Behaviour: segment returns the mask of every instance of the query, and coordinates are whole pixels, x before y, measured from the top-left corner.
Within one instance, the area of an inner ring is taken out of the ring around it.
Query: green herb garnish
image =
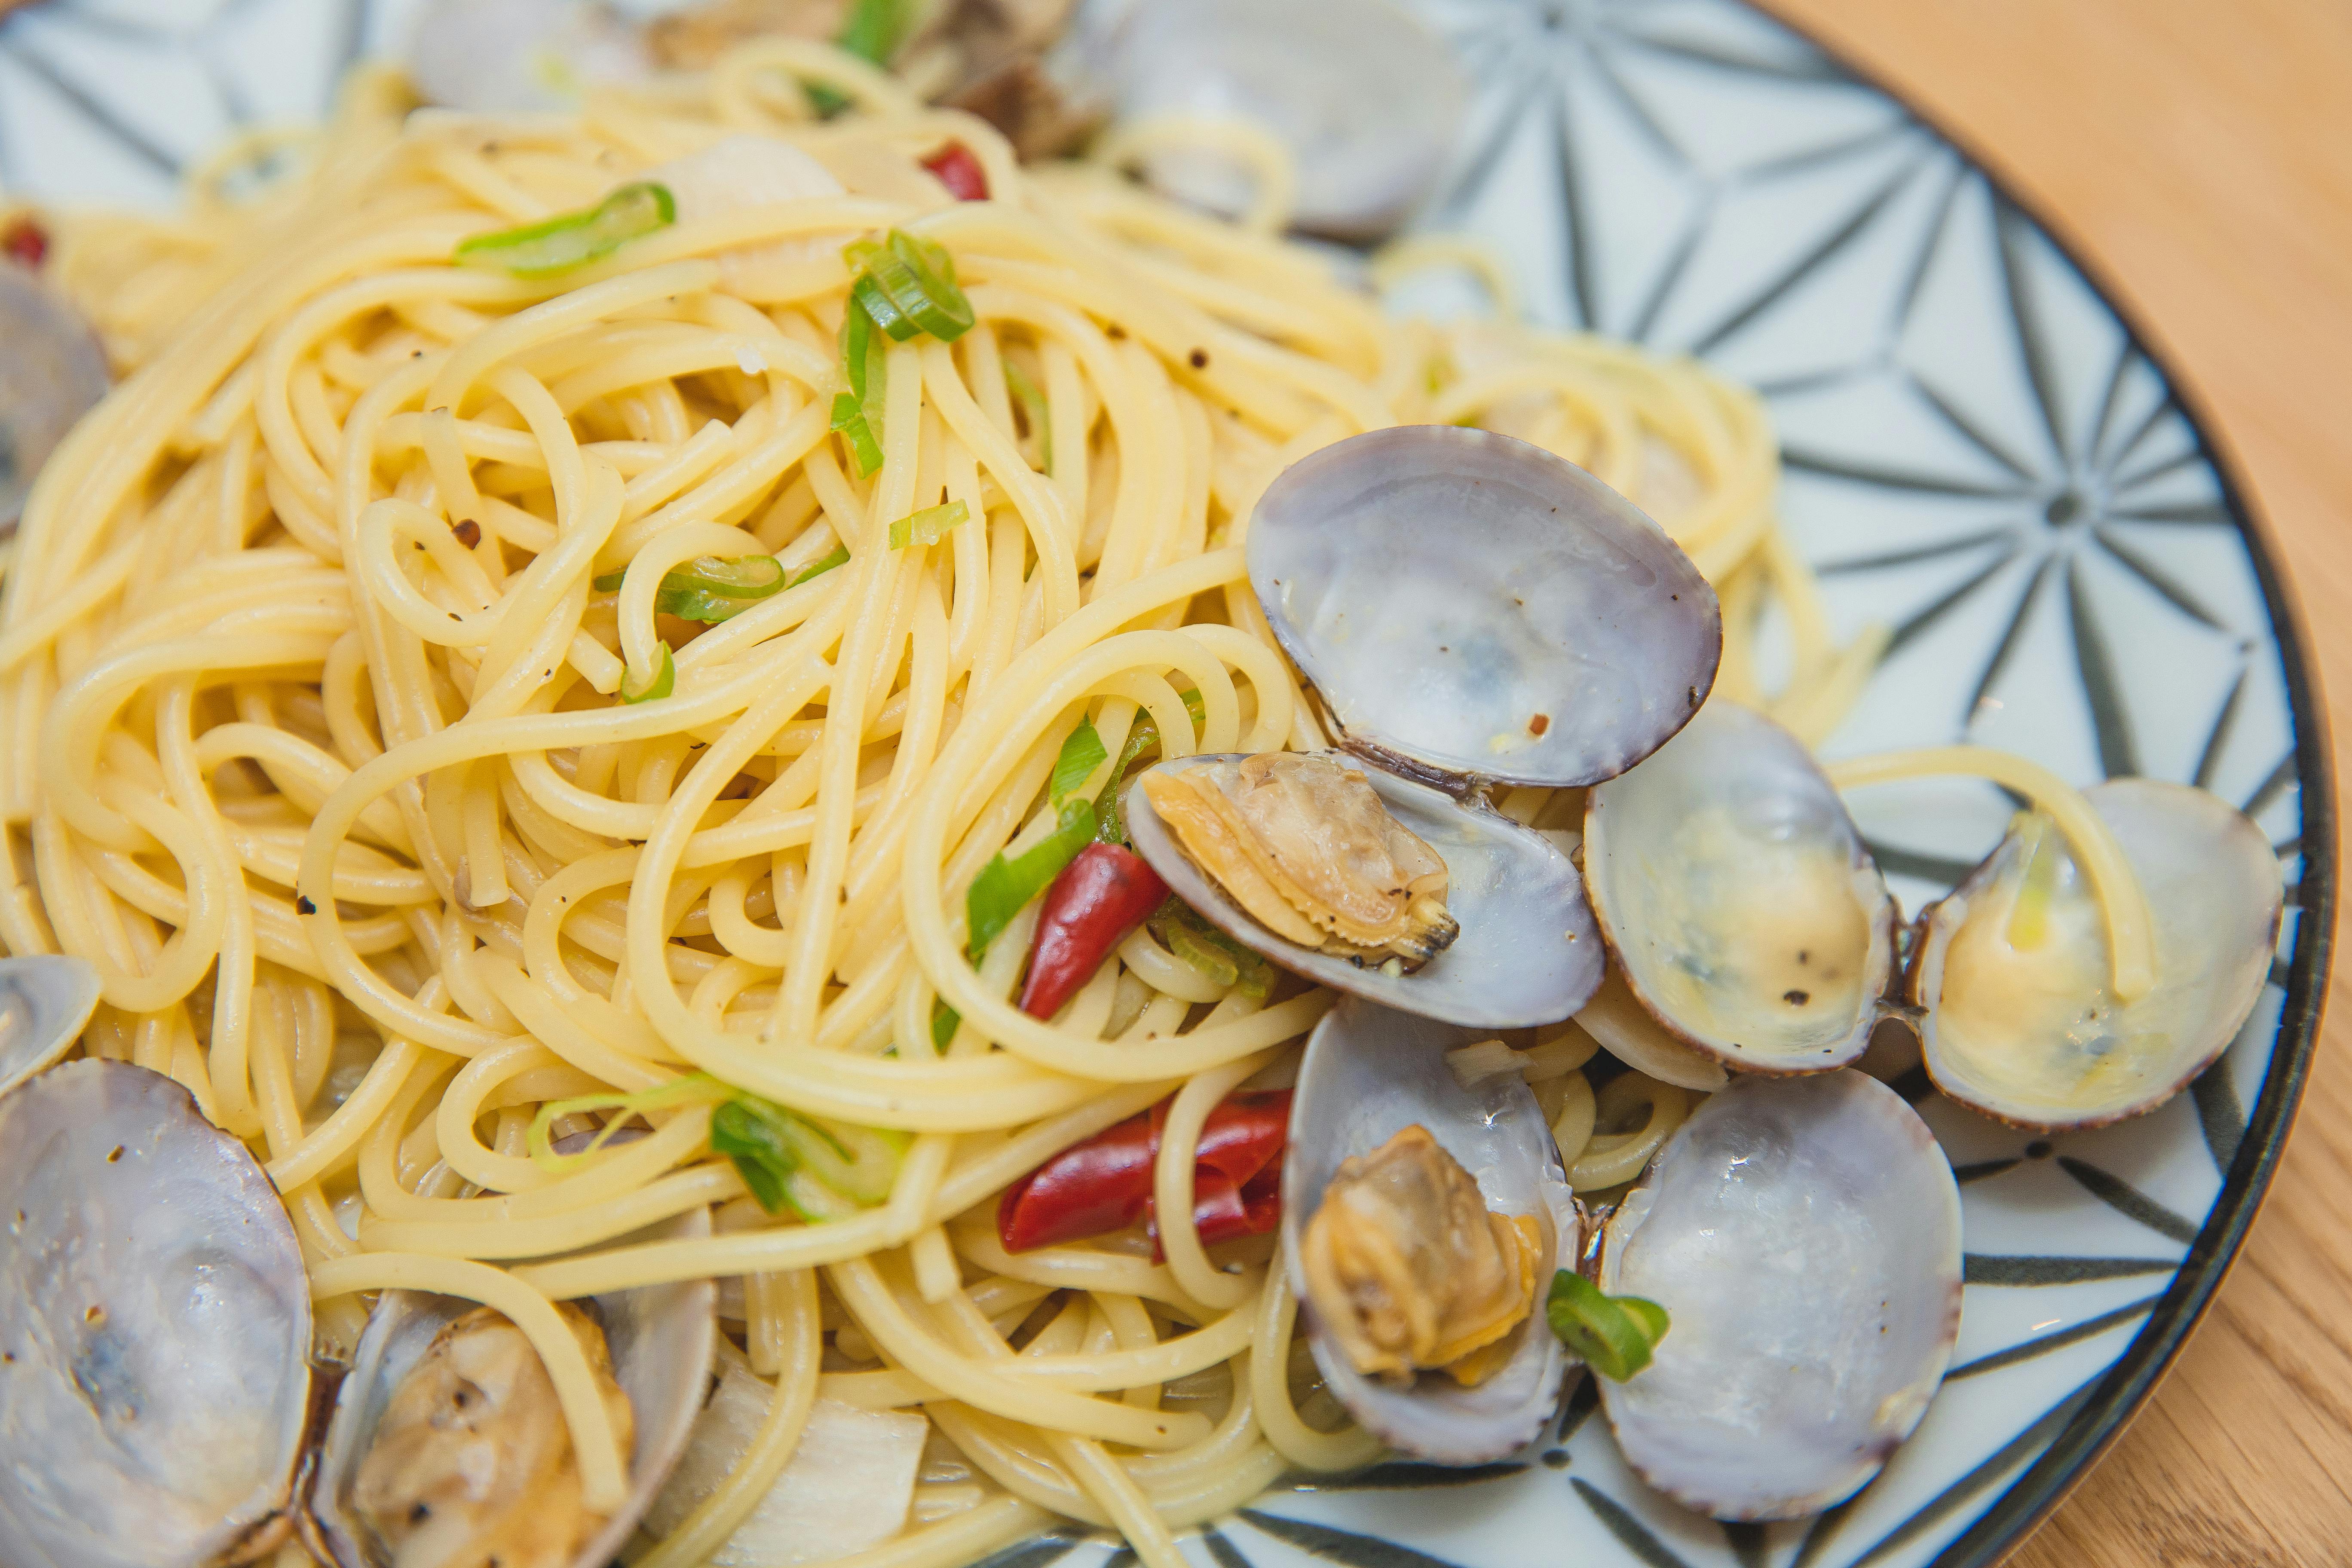
[[[892,341],[906,342],[925,331],[943,342],[951,342],[971,328],[976,320],[970,302],[958,284],[952,258],[943,246],[921,237],[893,228],[881,239],[861,239],[845,246],[842,256],[853,273],[852,299]]]
[[[951,529],[966,521],[970,516],[968,505],[961,500],[922,510],[892,522],[888,531],[888,544],[891,549],[903,549],[914,544],[935,544]]]
[[[628,242],[676,222],[675,200],[666,185],[642,181],[617,188],[595,206],[509,229],[472,237],[457,244],[455,258],[462,264],[499,268],[520,278],[557,276],[601,258]]]
[[[1574,1270],[1557,1271],[1547,1298],[1546,1315],[1554,1333],[1599,1375],[1616,1382],[1626,1381],[1650,1363],[1654,1348],[1667,1333],[1671,1322],[1665,1309],[1654,1301],[1633,1296],[1611,1297]]]

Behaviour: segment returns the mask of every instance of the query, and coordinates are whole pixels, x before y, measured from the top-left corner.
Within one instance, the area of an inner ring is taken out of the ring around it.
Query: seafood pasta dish
[[[2084,1128],[2147,1111],[2211,1063],[2248,1016],[2267,971],[2283,892],[2264,837],[2202,790],[2135,779],[2078,790],[2024,759],[1969,747],[1817,762],[1885,642],[1837,638],[1777,514],[1778,448],[1757,396],[1690,362],[1486,314],[1433,323],[1382,301],[1402,278],[1483,260],[1426,238],[1366,250],[1287,237],[1293,223],[1361,242],[1263,135],[1217,142],[1255,181],[1229,218],[1164,195],[1202,129],[1132,123],[1053,157],[856,48],[772,36],[581,89],[558,110],[436,105],[389,67],[355,76],[332,122],[259,189],[203,178],[175,220],[47,215],[39,273],[0,264],[1,350],[86,393],[25,498],[0,586],[0,1565],[299,1563],[448,1568],[817,1563],[954,1568],[1058,1525],[1115,1531],[1150,1568],[1287,1474],[1508,1458],[1589,1378],[1630,1468],[1687,1509],[1735,1521],[1816,1515],[1865,1486],[1927,1410],[1958,1325],[1961,1214],[1949,1165],[1889,1078],[1920,1065],[1952,1101],[2021,1128]],[[2021,803],[2003,840],[1947,899],[1899,911],[1843,796],[1929,773],[1990,778]]]

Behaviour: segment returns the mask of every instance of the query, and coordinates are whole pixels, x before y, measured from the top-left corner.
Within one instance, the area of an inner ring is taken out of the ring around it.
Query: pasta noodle
[[[782,1473],[818,1394],[876,1409],[919,1405],[974,1469],[899,1539],[844,1561],[903,1568],[970,1561],[1061,1514],[1120,1529],[1151,1568],[1176,1563],[1171,1531],[1237,1506],[1287,1468],[1347,1468],[1377,1450],[1354,1428],[1326,1429],[1292,1342],[1297,1306],[1263,1250],[1205,1248],[1191,1223],[1193,1147],[1207,1112],[1237,1086],[1278,1080],[1330,996],[1287,981],[1263,1002],[1206,976],[1139,930],[1056,1021],[1011,1002],[1031,925],[1017,918],[973,965],[965,893],[985,864],[1056,830],[1046,773],[1082,718],[1114,755],[1147,718],[1166,756],[1323,743],[1247,586],[1242,545],[1255,499],[1297,458],[1356,432],[1403,422],[1477,422],[1577,461],[1655,514],[1719,588],[1729,626],[1720,689],[1818,740],[1849,703],[1883,641],[1837,642],[1775,514],[1777,449],[1758,399],[1689,363],[1514,324],[1395,321],[1320,258],[1281,243],[1288,172],[1265,166],[1249,224],[1216,224],[1146,195],[1098,164],[1023,170],[995,132],[830,49],[767,42],[696,78],[595,95],[579,118],[501,121],[415,113],[392,79],[362,76],[299,173],[239,202],[230,159],[206,169],[184,220],[68,223],[56,264],[128,377],[43,472],[6,568],[0,673],[5,948],[88,957],[105,984],[86,1048],[170,1072],[224,1128],[256,1143],[294,1215],[329,1338],[356,1332],[355,1292],[410,1285],[476,1297],[515,1318],[550,1364],[593,1498],[616,1496],[623,1458],[552,1300],[679,1278],[741,1279],[746,1353],[779,1392],[738,1471],[643,1563],[702,1562]],[[558,1100],[656,1089],[691,1072],[898,1140],[887,1199],[811,1223],[769,1217],[709,1146],[709,1100],[644,1110],[650,1135],[554,1170],[527,1152],[530,1120]],[[564,213],[741,133],[782,141],[826,173],[832,192],[701,209],[561,277],[451,265],[468,237]],[[1165,1263],[1103,1245],[1005,1253],[989,1222],[997,1194],[1051,1153],[1172,1095],[1156,1178]],[[961,338],[887,343],[878,468],[868,478],[835,432],[847,239],[894,226],[947,247],[978,323]],[[1627,1181],[1680,1118],[1683,1092],[1633,1073],[1589,1089],[1590,1040],[1573,1029],[1519,1044],[1582,1189]],[[698,557],[774,556],[790,585],[700,630],[659,614],[665,575]],[[950,203],[914,161],[952,140],[984,167],[993,201]],[[1514,791],[1505,807],[1538,828],[1572,826],[1578,794]],[[631,1233],[716,1205],[716,1235],[646,1243]],[[893,542],[903,519],[958,505],[965,517],[934,541]],[[814,121],[789,78],[827,85],[856,112]],[[1455,258],[1428,247],[1388,258],[1384,275]],[[1140,158],[1182,130],[1162,127],[1110,149]],[[1007,390],[1014,374],[1043,394],[1041,420]],[[1214,1397],[1180,1409],[1171,1391],[1206,1378]],[[667,668],[668,695],[625,700]]]

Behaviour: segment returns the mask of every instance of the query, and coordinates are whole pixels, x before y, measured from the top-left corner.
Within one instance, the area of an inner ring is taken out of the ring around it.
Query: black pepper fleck
[[[305,895],[298,895],[295,905],[299,914],[308,915],[316,912],[317,905]]]
[[[1194,370],[1205,370],[1209,363],[1209,355],[1205,350],[1196,348],[1192,351],[1189,356],[1189,363]]]

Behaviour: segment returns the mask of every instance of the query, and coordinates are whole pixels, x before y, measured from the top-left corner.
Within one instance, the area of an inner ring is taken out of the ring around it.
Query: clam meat
[[[1605,1293],[1643,1298],[1666,1308],[1672,1324],[1647,1366],[1622,1383],[1602,1383],[1603,1404],[1623,1458],[1650,1485],[1685,1506],[1723,1520],[1769,1521],[1821,1513],[1860,1489],[1917,1425],[1940,1383],[1957,1335],[1961,1297],[1960,1217],[1957,1184],[1934,1136],[1898,1095],[1857,1070],[1797,1078],[1743,1075],[1702,1104],[1660,1150],[1642,1184],[1625,1197],[1605,1226],[1596,1283]]]
[[[497,1562],[503,1568],[564,1568],[606,1521],[583,1500],[581,1476],[552,1379],[527,1337],[504,1314],[480,1307],[444,1325],[393,1392],[352,1489],[352,1509],[400,1565]],[[563,1302],[557,1310],[583,1351],[620,1443],[633,1437],[634,1409],[615,1381],[603,1329],[576,1306]]]
[[[387,1290],[372,1312],[334,1406],[318,1466],[310,1506],[338,1568],[602,1568],[618,1555],[682,1454],[704,1399],[716,1332],[714,1286],[707,1279],[625,1290],[557,1307],[587,1358],[627,1463],[627,1497],[610,1513],[591,1507],[552,1380],[530,1340],[502,1314],[456,1297]],[[709,1235],[709,1212],[698,1209],[625,1241]]]
[[[1954,1100],[2013,1125],[2048,1131],[2099,1125],[2151,1110],[2204,1070],[2238,1034],[2260,995],[2274,952],[2284,896],[2279,861],[2263,834],[2244,815],[2203,789],[2145,779],[2116,779],[2084,790],[2084,798],[2112,830],[2144,889],[2154,927],[2156,985],[2146,994],[2124,1003],[2110,990],[2108,937],[2100,904],[2054,822],[2041,813],[2022,813],[1990,856],[1918,920],[1907,990],[1919,1009],[1923,1062],[1940,1089]]]
[[[1396,1387],[1410,1387],[1422,1371],[1442,1371],[1465,1386],[1474,1386],[1499,1369],[1502,1342],[1531,1312],[1540,1239],[1533,1215],[1490,1213],[1475,1181],[1423,1125],[1413,1122],[1371,1152],[1341,1163],[1298,1247],[1307,1298],[1317,1303],[1319,1320],[1356,1370]]]
[[[1866,1047],[1893,973],[1896,910],[1881,874],[1834,788],[1797,738],[1757,712],[1722,701],[1710,705],[1645,762],[1588,792],[1583,858],[1586,893],[1628,990],[1666,1031],[1685,1045],[1744,1072],[1821,1072],[1851,1064]]]
[[[1531,444],[1477,429],[1424,425],[1384,429],[1342,440],[1294,463],[1268,487],[1253,513],[1246,542],[1249,577],[1275,633],[1351,752],[1462,795],[1485,781],[1562,788],[1613,777],[1640,762],[1678,731],[1711,690],[1722,647],[1717,595],[1691,561],[1653,521],[1583,470]]]
[[[1496,1460],[1533,1438],[1553,1411],[1568,1358],[1532,1307],[1540,1283],[1580,1253],[1583,1222],[1535,1097],[1517,1072],[1461,1079],[1446,1061],[1447,1050],[1477,1042],[1478,1034],[1348,997],[1318,1024],[1299,1068],[1284,1173],[1283,1251],[1291,1286],[1301,1302],[1313,1357],[1335,1397],[1373,1435],[1404,1455],[1454,1466]]]
[[[289,1535],[298,1464],[305,1449],[310,1408],[311,1304],[296,1235],[274,1188],[245,1146],[207,1121],[187,1090],[169,1078],[127,1063],[85,1058],[49,1068],[1,1098],[0,1226],[0,1559],[13,1568],[206,1568],[265,1558]]]
[[[1432,847],[1390,813],[1361,772],[1328,756],[1273,752],[1176,771],[1156,771],[1141,781],[1145,795],[1187,853],[1261,923],[1295,944],[1374,964],[1394,957],[1406,973],[1420,968],[1455,940],[1460,927],[1444,910],[1448,867]]]
[[[1490,1030],[1557,1023],[1581,1007],[1600,981],[1604,959],[1573,865],[1548,838],[1506,817],[1378,769],[1335,756],[1202,754],[1175,760],[1142,773],[1123,798],[1132,844],[1181,899],[1236,941],[1283,967],[1322,984],[1444,1021]]]

